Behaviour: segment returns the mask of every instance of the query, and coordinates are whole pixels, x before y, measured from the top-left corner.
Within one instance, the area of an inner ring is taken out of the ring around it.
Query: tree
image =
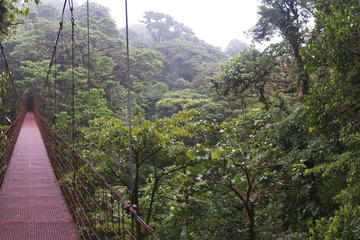
[[[194,34],[192,30],[183,24],[176,21],[169,15],[163,13],[159,13],[151,11],[147,11],[149,12],[145,12],[142,23],[146,24],[146,27],[151,34],[155,42],[160,42],[178,38],[184,35],[188,35],[193,36]]]
[[[307,23],[312,15],[311,10],[313,6],[313,1],[309,0],[262,0],[263,5],[259,7],[258,13],[260,17],[256,25],[251,31],[255,41],[269,41],[271,37],[276,33],[279,32],[284,39],[289,43],[292,49],[293,55],[298,65],[299,83],[301,83],[301,91],[302,95],[307,95],[309,91],[309,77],[304,68],[304,63],[301,54],[302,45],[305,41],[304,34],[306,30]]]
[[[198,144],[188,155],[198,160],[199,164],[195,167],[198,179],[205,181],[204,185],[211,186],[224,194],[228,195],[229,206],[236,218],[226,218],[226,224],[232,226],[228,233],[228,239],[239,239],[241,235],[245,239],[253,240],[257,239],[257,231],[263,224],[256,219],[261,219],[260,214],[266,207],[273,195],[281,191],[283,185],[282,172],[286,169],[286,165],[282,165],[279,161],[281,154],[279,150],[274,144],[274,140],[272,136],[277,118],[277,113],[267,113],[263,114],[258,112],[248,117],[244,115],[222,123],[217,131],[219,132],[218,141],[213,147],[206,146]]]
[[[322,218],[322,219],[316,221],[316,225],[310,229],[311,236],[308,240],[318,240],[327,239],[331,240],[339,239],[346,240],[359,239],[360,237],[359,231],[360,223],[359,218],[360,210],[360,206],[355,206],[348,204],[349,205],[342,206],[339,210],[335,212],[335,217],[329,220],[329,219]]]
[[[360,187],[359,176],[360,168],[358,158],[360,151],[360,123],[359,119],[360,103],[360,78],[359,63],[360,35],[359,15],[360,9],[359,2],[354,0],[344,2],[339,0],[330,1],[319,0],[316,6],[316,24],[313,34],[314,36],[306,51],[306,66],[316,81],[311,93],[306,99],[309,126],[314,134],[326,136],[327,142],[331,142],[334,147],[333,151],[327,156],[326,161],[317,164],[308,172],[318,174],[327,178],[331,177],[336,179],[337,186],[342,182],[341,188],[332,194],[336,202],[340,205],[340,209],[329,216],[320,216],[315,227],[310,230],[313,239],[354,239],[359,238],[358,231],[360,227],[359,221],[353,217],[359,212],[359,204],[360,198],[359,191]]]
[[[220,66],[220,70],[218,74],[212,78],[213,86],[219,91],[221,95],[231,95],[240,96],[250,89],[255,89],[260,101],[264,104],[266,109],[269,109],[268,101],[265,95],[265,84],[269,81],[269,77],[275,66],[275,60],[265,52],[262,53],[257,50],[253,49],[251,50],[247,50],[229,60]]]
[[[28,7],[24,8],[20,8],[18,5],[18,0],[4,0],[0,2],[0,36],[7,35],[10,27],[15,25],[24,21],[23,19],[19,18],[20,17],[28,16],[30,12],[30,8]],[[40,3],[40,0],[34,0],[35,3],[38,4]],[[28,3],[29,3],[33,0],[26,0],[23,2]]]
[[[249,48],[249,45],[247,43],[237,39],[234,39],[230,41],[226,49],[225,48],[225,52],[228,56],[232,57],[236,55],[241,53],[243,51]]]
[[[125,187],[126,193],[128,193],[132,203],[137,205],[137,213],[145,219],[147,223],[151,222],[162,217],[163,214],[167,214],[169,207],[166,203],[167,208],[158,203],[162,201],[158,193],[162,186],[167,182],[167,178],[185,170],[192,163],[186,153],[190,146],[194,144],[196,138],[202,138],[201,131],[205,128],[193,122],[200,115],[195,111],[185,111],[177,114],[170,118],[160,119],[154,122],[147,121],[141,115],[134,119],[133,124],[133,133],[132,146],[134,165],[133,166],[133,191],[131,192],[129,177],[124,170],[128,167],[127,163],[129,146],[128,140],[128,128],[121,120],[112,118],[108,119],[100,118],[94,120],[93,136],[92,140],[97,147],[96,148],[99,152],[97,156],[102,156],[103,160],[98,162],[98,168],[102,174],[108,176],[109,183],[118,187]],[[143,194],[148,192],[148,196]],[[138,232],[138,237],[142,233]]]
[[[204,77],[203,73],[208,69],[217,64],[222,59],[226,56],[218,49],[194,37],[186,38],[182,37],[154,44],[153,48],[162,54],[164,61],[164,80],[168,85],[170,89],[174,88],[178,79],[181,78],[189,82],[203,81]]]
[[[151,46],[154,42],[153,38],[151,34],[147,29],[145,24],[139,23],[137,24],[131,24],[129,28],[129,40],[133,43],[132,45],[136,47],[147,47]]]

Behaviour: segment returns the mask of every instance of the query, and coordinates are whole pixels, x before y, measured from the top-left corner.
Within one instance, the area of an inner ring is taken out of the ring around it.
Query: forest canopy
[[[138,213],[156,232],[159,239],[242,239],[246,240],[273,239],[347,240],[360,239],[360,161],[360,6],[358,0],[262,0],[258,10],[258,22],[249,30],[255,42],[271,41],[276,33],[282,36],[281,42],[273,43],[261,50],[236,39],[231,40],[225,52],[199,39],[191,29],[167,14],[150,11],[144,13],[142,24],[130,29],[130,66],[132,122],[133,177],[134,187],[130,186],[127,164],[129,153],[129,130],[127,104],[127,60],[124,30],[118,29],[107,8],[91,2],[90,17],[90,62],[88,62],[86,12],[85,4],[76,8],[75,87],[75,146],[86,159],[92,153],[92,164],[130,202],[136,204]],[[31,10],[19,8],[14,1],[0,1],[1,38],[17,91],[23,98],[31,93],[38,97],[43,88],[58,27],[59,5],[34,4]],[[71,57],[71,15],[67,12],[57,51],[56,58],[41,112],[55,130],[66,140],[70,141],[72,124]],[[4,130],[16,116],[18,109],[12,98],[12,89],[5,66],[1,62],[0,97],[0,124]],[[87,68],[91,71],[91,82],[87,83]],[[23,24],[15,24],[19,19],[25,19]],[[308,28],[308,22],[314,22],[314,27]],[[89,117],[90,116],[91,140],[89,134]]]

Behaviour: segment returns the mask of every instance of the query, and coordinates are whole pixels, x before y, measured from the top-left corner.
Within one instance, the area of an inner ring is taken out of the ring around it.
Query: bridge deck
[[[48,157],[45,148],[40,132],[35,120],[33,113],[28,112],[23,123],[11,160],[2,185],[0,189],[0,240],[76,240],[78,239],[73,221],[59,187]]]

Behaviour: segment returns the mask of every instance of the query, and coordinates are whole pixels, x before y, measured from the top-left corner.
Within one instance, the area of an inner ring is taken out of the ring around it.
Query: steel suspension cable
[[[57,99],[56,101],[57,95],[57,76],[58,72],[57,65],[57,58],[55,54],[54,65],[54,102],[54,113],[53,122],[54,126],[56,124],[57,116]],[[57,156],[57,146],[55,138],[53,139],[54,147],[54,158],[58,157]]]
[[[74,9],[73,0],[69,0],[69,7],[71,14],[72,32],[71,36],[72,46],[72,144],[74,148],[75,146],[75,68],[75,28]]]
[[[0,56],[0,88],[5,84],[3,76],[4,71],[3,58],[2,54],[2,50],[0,50],[1,51]],[[2,116],[6,117],[5,110],[5,108],[2,108],[1,111]],[[1,132],[0,135],[0,140],[2,136],[1,137]],[[3,101],[1,98],[0,101]],[[1,144],[0,142],[0,146],[1,148]],[[0,90],[1,92],[1,88]]]
[[[49,65],[49,69],[48,69],[46,78],[44,82],[44,86],[39,98],[39,102],[41,102],[45,93],[46,85],[47,87],[49,83],[49,79],[51,72],[52,67],[57,49],[57,47],[62,29],[63,29],[63,24],[64,20],[65,10],[67,2],[67,0],[64,0],[64,4],[62,10],[61,20],[59,24],[60,25],[59,28],[57,35],[56,41],[54,47],[51,59]]]
[[[0,73],[4,72],[3,71],[3,60],[2,53],[2,49],[0,49],[1,53],[0,54]]]
[[[51,123],[51,112],[52,108],[51,110],[52,104],[52,81],[51,77],[49,77],[48,88],[48,107],[47,105],[48,109],[48,117]]]
[[[91,104],[91,89],[90,62],[90,29],[89,10],[89,0],[87,0],[87,40],[88,50],[87,48],[88,53],[87,64],[88,90],[88,98],[89,110],[88,108],[89,114],[88,118],[89,122],[89,162],[91,162],[91,155],[92,151],[91,146],[91,109],[92,111]]]
[[[3,46],[0,40],[0,44],[1,54],[3,58],[6,70],[9,75],[10,85],[11,83],[12,90],[14,97],[16,100],[19,105],[21,101],[18,94],[16,89],[15,86],[12,74],[10,71],[8,63]]]
[[[127,72],[126,77],[127,75],[128,93],[128,107],[127,105],[128,111],[128,115],[129,135],[129,175],[130,181],[131,203],[133,203],[133,169],[132,138],[132,123],[131,102],[131,93],[132,83],[130,77],[130,61],[129,40],[129,34],[128,13],[128,7],[127,0],[125,0],[126,30],[126,36],[127,56]]]
[[[55,54],[54,65],[54,123],[56,123],[57,106],[57,91],[56,93],[57,87],[57,76],[58,72],[57,67],[57,59]]]

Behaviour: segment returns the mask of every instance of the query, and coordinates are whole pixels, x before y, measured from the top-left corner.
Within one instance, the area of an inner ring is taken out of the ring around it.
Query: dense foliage
[[[358,160],[360,152],[360,8],[358,0],[261,0],[258,22],[251,31],[255,41],[269,40],[277,32],[284,38],[282,42],[272,45],[261,51],[247,46],[238,40],[231,41],[225,53],[197,38],[193,31],[166,14],[146,11],[142,26],[135,26],[131,33],[130,77],[133,83],[131,90],[133,112],[135,116],[132,123],[133,178],[134,188],[131,188],[128,172],[129,140],[129,126],[127,120],[126,50],[122,31],[118,31],[106,8],[92,3],[91,14],[90,64],[87,60],[86,11],[84,5],[76,8],[75,83],[76,87],[75,106],[76,146],[113,185],[138,207],[138,212],[149,225],[155,228],[160,239],[312,239],[359,239],[360,221],[360,165]],[[38,5],[32,10],[26,24],[19,26],[14,34],[4,42],[12,67],[16,88],[22,97],[32,92],[37,96],[43,89],[58,23],[54,16],[59,14],[59,5]],[[51,77],[51,85],[47,87],[42,112],[65,139],[70,140],[72,116],[71,69],[71,28],[68,22],[62,32]],[[10,109],[15,107],[6,103],[11,91],[6,75],[2,72],[0,93],[2,97],[2,105]],[[91,73],[90,90],[87,82],[87,66]],[[4,110],[2,116],[11,116]],[[91,117],[91,135],[88,128]]]
[[[7,35],[9,30],[15,25],[21,23],[25,22],[24,21],[23,17],[25,17],[29,15],[30,11],[30,7],[29,2],[30,4],[33,0],[24,0],[21,4],[19,0],[2,0],[0,3],[0,39],[3,35]],[[36,4],[40,4],[40,0],[34,0]]]

